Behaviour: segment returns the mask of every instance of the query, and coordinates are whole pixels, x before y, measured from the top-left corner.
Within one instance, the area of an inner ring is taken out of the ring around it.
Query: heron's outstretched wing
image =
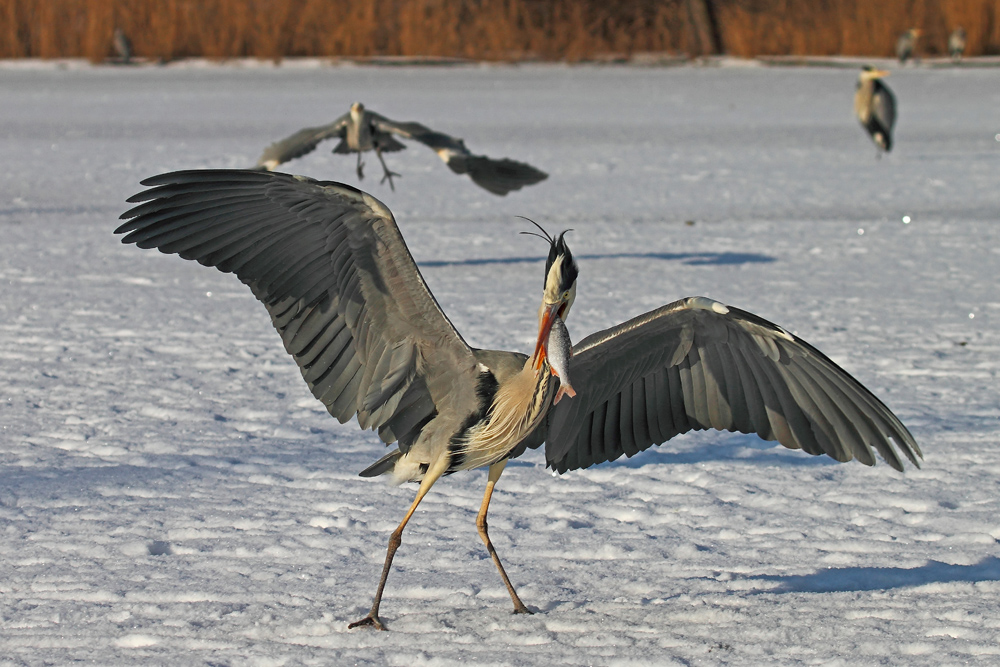
[[[689,430],[717,429],[750,433],[814,455],[826,454],[842,462],[855,458],[868,465],[874,465],[873,448],[896,470],[903,469],[897,448],[916,466],[921,453],[911,434],[879,399],[815,348],[762,318],[701,296],[681,300],[584,339],[575,349],[569,369],[577,395],[561,402],[550,411],[545,453],[549,466],[560,472],[631,455]]]
[[[440,308],[417,269],[389,210],[380,201],[350,186],[279,173],[233,170],[171,172],[142,181],[151,188],[128,199],[131,203],[143,202],[120,216],[129,220],[116,229],[124,242],[173,254],[237,275],[266,307],[287,351],[293,356],[312,392],[341,423],[356,415],[362,428],[377,428],[384,442],[398,441],[404,453],[445,400],[449,409],[463,409],[454,403],[468,396],[470,412],[476,407],[477,363],[472,352]]]
[[[377,130],[421,142],[436,152],[452,171],[458,174],[468,174],[475,183],[494,194],[504,196],[509,192],[541,181],[547,178],[547,174],[528,164],[505,158],[498,160],[483,156],[472,154],[465,145],[464,141],[436,131],[416,122],[397,122],[373,112],[367,112]]]
[[[256,168],[262,170],[273,170],[281,164],[312,152],[321,141],[332,138],[343,138],[350,116],[348,112],[330,124],[318,127],[302,129],[287,137],[268,146],[257,161]]]

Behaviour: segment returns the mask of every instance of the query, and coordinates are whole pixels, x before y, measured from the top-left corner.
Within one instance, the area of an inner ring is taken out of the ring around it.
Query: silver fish
[[[565,394],[573,398],[576,394],[571,384],[568,374],[568,367],[572,352],[572,344],[564,322],[561,317],[556,317],[551,328],[546,347],[546,356],[553,375],[560,379],[560,385],[552,405],[557,404]]]

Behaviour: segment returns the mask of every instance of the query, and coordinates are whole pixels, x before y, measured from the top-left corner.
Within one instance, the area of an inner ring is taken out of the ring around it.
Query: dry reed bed
[[[450,56],[489,60],[547,59],[576,61],[608,53],[695,52],[687,0],[622,0],[612,3],[600,0],[0,0],[0,57],[86,57],[96,61],[111,55],[112,30],[119,25],[132,39],[136,56],[167,59],[200,56],[208,58],[310,56]],[[1000,53],[1000,0],[708,0],[723,52],[738,56],[775,55],[892,55],[896,36],[907,27],[922,27],[921,53],[928,55],[944,54],[948,33],[959,24],[968,30],[968,55]]]

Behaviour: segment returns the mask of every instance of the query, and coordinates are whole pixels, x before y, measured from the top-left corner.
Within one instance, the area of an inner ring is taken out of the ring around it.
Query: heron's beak
[[[871,73],[877,78],[882,78],[890,75],[891,72],[887,70],[877,70]]]
[[[535,350],[533,356],[535,370],[540,369],[547,354],[547,343],[554,321],[559,316],[559,312],[564,302],[560,301],[550,305],[544,305],[540,317],[540,321],[539,332]]]

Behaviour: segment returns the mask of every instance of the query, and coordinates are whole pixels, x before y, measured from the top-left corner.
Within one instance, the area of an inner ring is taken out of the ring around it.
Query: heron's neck
[[[874,80],[870,79],[864,79],[858,82],[858,89],[855,98],[855,111],[861,121],[866,123],[869,113],[869,108],[874,91]]]
[[[542,368],[536,372],[533,358],[529,358],[520,372],[513,376],[498,389],[486,418],[471,429],[459,449],[464,455],[463,468],[474,468],[493,463],[501,459],[533,431],[544,417],[552,402],[554,385],[548,363],[543,361]]]

